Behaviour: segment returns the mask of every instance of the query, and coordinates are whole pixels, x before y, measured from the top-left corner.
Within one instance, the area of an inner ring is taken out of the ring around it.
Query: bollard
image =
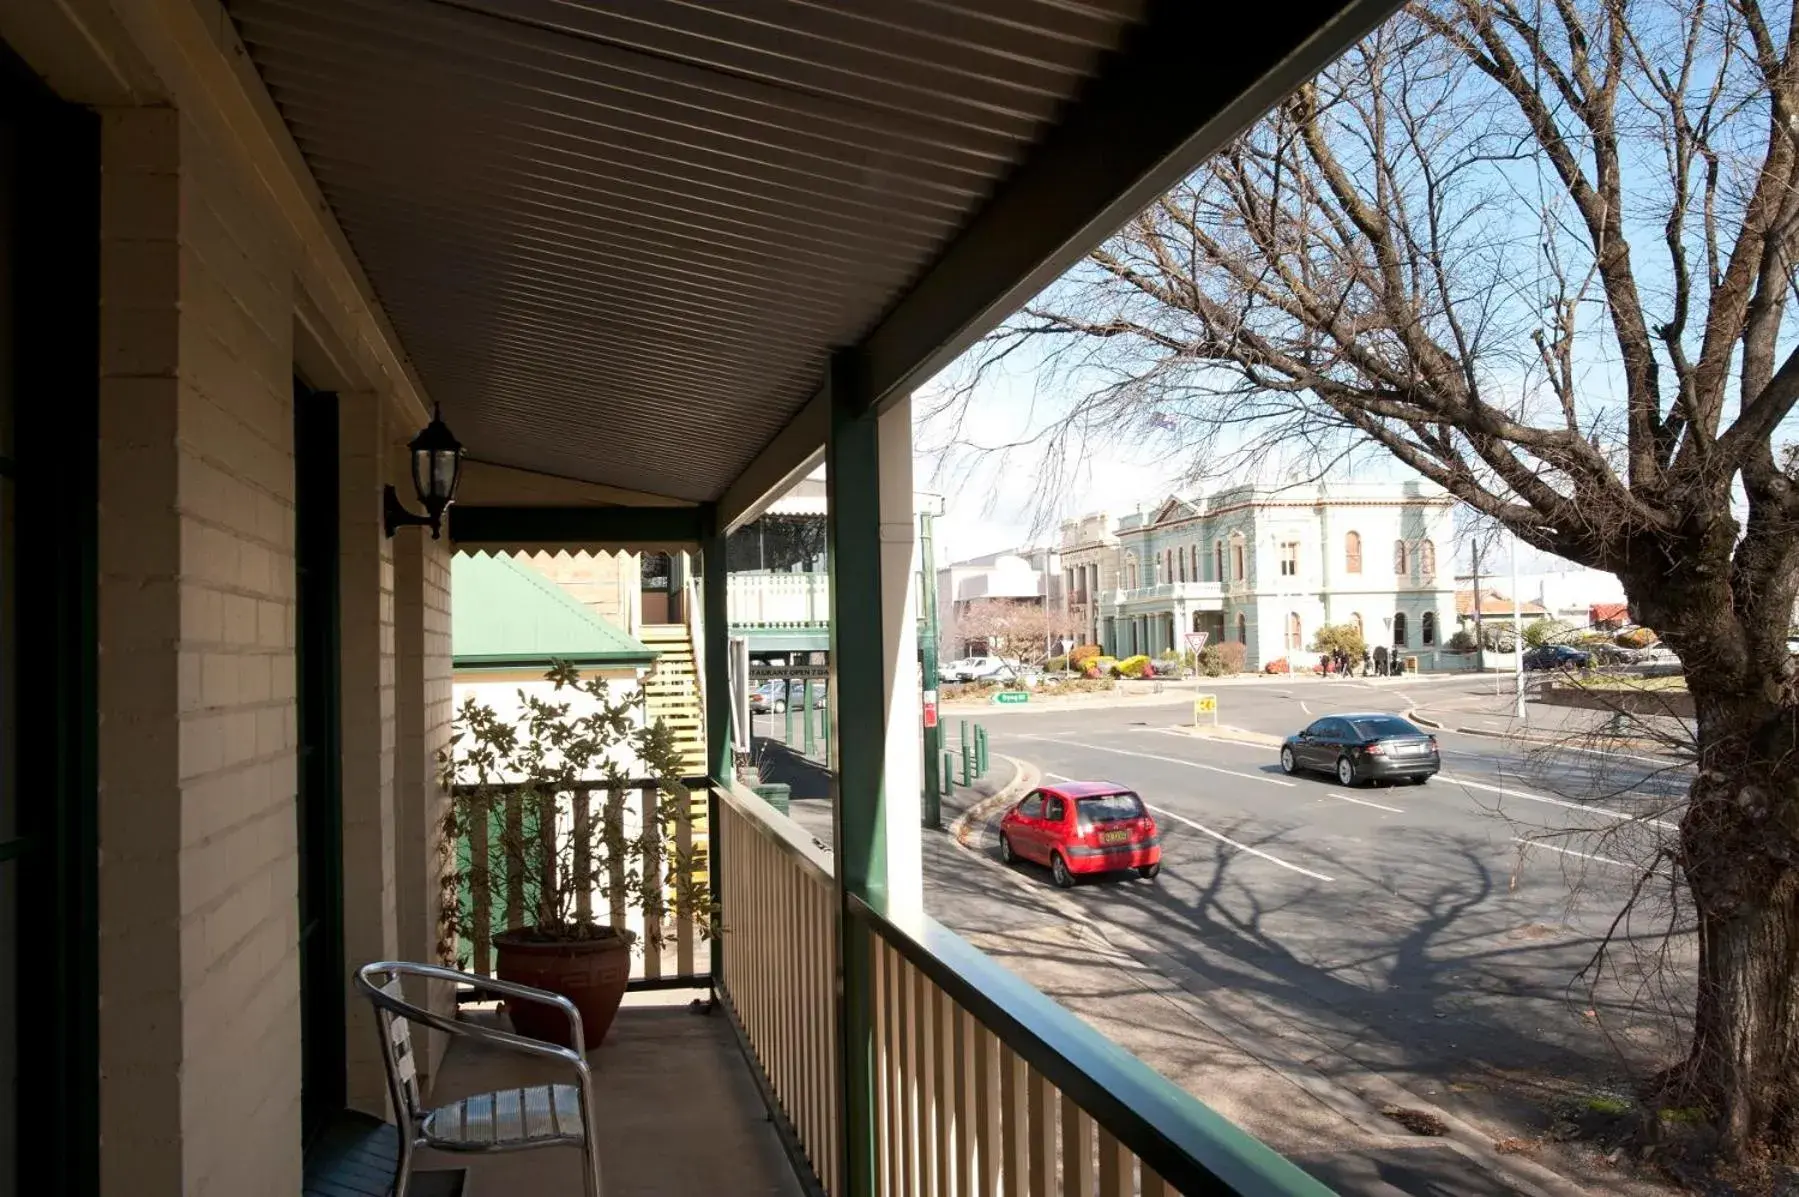
[[[812,709],[812,681],[808,679],[804,682],[801,717],[804,725],[804,755],[811,756],[815,750],[815,720]]]
[[[789,747],[794,743],[793,708],[793,686],[790,679],[782,683],[782,697],[784,716],[784,730],[783,743]]]
[[[961,761],[962,765],[961,784],[968,787],[973,781],[972,771],[973,767],[973,743],[964,738],[961,742]]]
[[[989,767],[987,730],[982,725],[976,725],[976,750],[978,774],[983,777],[987,774]]]
[[[946,750],[942,755],[941,767],[942,771],[942,791],[946,796],[954,792],[954,777],[953,754]]]

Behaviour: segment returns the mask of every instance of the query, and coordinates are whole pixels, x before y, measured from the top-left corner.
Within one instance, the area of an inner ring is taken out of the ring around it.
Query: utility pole
[[[941,776],[939,770],[942,753],[942,736],[938,704],[938,619],[933,534],[934,512],[927,510],[920,514],[921,568],[924,634],[921,650],[923,709],[924,778],[922,823],[927,829],[941,828]]]
[[[1518,537],[1512,533],[1511,556],[1515,658],[1515,692],[1514,717],[1521,720],[1524,715],[1524,646],[1521,613],[1521,600],[1518,549]]]

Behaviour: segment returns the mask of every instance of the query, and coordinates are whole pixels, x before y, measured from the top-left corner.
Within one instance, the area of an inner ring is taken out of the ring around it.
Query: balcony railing
[[[741,571],[727,575],[727,609],[730,625],[737,626],[804,626],[826,623],[829,618],[830,598],[828,573],[762,571]]]
[[[741,787],[714,787],[712,826],[717,827],[722,967],[715,983],[765,1081],[767,1095],[794,1153],[827,1195],[850,1192],[839,1146],[848,1125],[843,1051],[872,1050],[872,1154],[878,1193],[892,1197],[928,1192],[1047,1194],[1159,1197],[1169,1193],[1324,1195],[1330,1191],[927,916],[900,916],[853,898],[838,912],[830,858],[803,830]],[[872,964],[872,992],[836,1002],[835,929],[840,916],[863,941]],[[864,1029],[870,1041],[858,1046],[841,1035],[846,1010],[851,1030]]]
[[[1110,597],[1114,603],[1120,603],[1167,599],[1215,599],[1223,597],[1226,588],[1216,581],[1178,581],[1161,583],[1151,586],[1123,589],[1112,592]]]

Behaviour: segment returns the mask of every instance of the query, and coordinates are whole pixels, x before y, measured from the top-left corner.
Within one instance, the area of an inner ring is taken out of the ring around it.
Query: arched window
[[[1435,612],[1427,611],[1421,615],[1421,642],[1423,646],[1428,647],[1434,646],[1436,642],[1437,625]],[[1427,547],[1430,542],[1426,541]]]
[[[1197,633],[1202,632],[1203,613],[1195,611],[1192,616],[1192,632]]]
[[[1183,549],[1177,552],[1177,563],[1178,581],[1185,583],[1188,579],[1187,567],[1188,561],[1186,552]]]
[[[1396,576],[1407,576],[1410,572],[1408,546],[1404,540],[1396,540],[1394,548],[1394,571]]]
[[[1355,628],[1357,633],[1365,638],[1366,635],[1363,617],[1358,611],[1351,614],[1351,620]]]
[[[1395,614],[1393,622],[1393,646],[1402,648],[1407,646],[1407,619],[1403,611]]]
[[[1138,565],[1134,555],[1127,557],[1126,561],[1127,589],[1139,589]]]
[[[1298,613],[1289,613],[1287,618],[1286,639],[1286,646],[1289,652],[1295,652],[1303,647],[1303,636],[1301,618]]]
[[[1355,531],[1351,531],[1346,534],[1345,543],[1345,569],[1347,573],[1359,575],[1362,571],[1362,542],[1359,533]]]
[[[1244,541],[1240,534],[1234,534],[1232,538],[1232,557],[1233,579],[1242,580],[1246,578],[1246,553]]]
[[[1434,578],[1436,571],[1436,553],[1433,541],[1426,539],[1421,542],[1419,554],[1421,574],[1426,578]]]
[[[1238,613],[1236,620],[1236,637],[1238,644],[1247,645],[1247,625],[1246,616],[1242,613]]]
[[[1201,580],[1200,548],[1196,541],[1190,547],[1190,575],[1192,580],[1196,582]]]
[[[1222,583],[1225,579],[1225,566],[1224,545],[1221,540],[1215,542],[1215,562],[1214,581]]]

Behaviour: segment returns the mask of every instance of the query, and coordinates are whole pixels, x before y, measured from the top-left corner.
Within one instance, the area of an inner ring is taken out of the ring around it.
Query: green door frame
[[[19,909],[32,912],[17,925],[18,960],[31,974],[17,994],[19,1090],[18,1143],[31,1145],[18,1190],[85,1196],[99,1191],[99,1029],[97,580],[99,396],[99,121],[92,112],[60,101],[0,42],[0,120],[13,159],[5,187],[14,231],[0,255],[23,302],[12,305],[0,367],[8,367],[14,422],[8,465],[15,491],[14,532],[7,569],[28,561],[31,585],[18,587],[14,610],[17,678],[29,678],[33,696],[0,731],[31,747],[17,756],[13,793],[32,798],[18,807],[18,832],[0,868],[18,868]]]
[[[312,391],[294,380],[296,547],[296,634],[295,657],[299,746],[297,770],[300,981],[302,1036],[302,1137],[308,1145],[345,1108],[347,1088],[345,993],[347,984],[343,919],[341,755],[341,669],[338,396]]]

